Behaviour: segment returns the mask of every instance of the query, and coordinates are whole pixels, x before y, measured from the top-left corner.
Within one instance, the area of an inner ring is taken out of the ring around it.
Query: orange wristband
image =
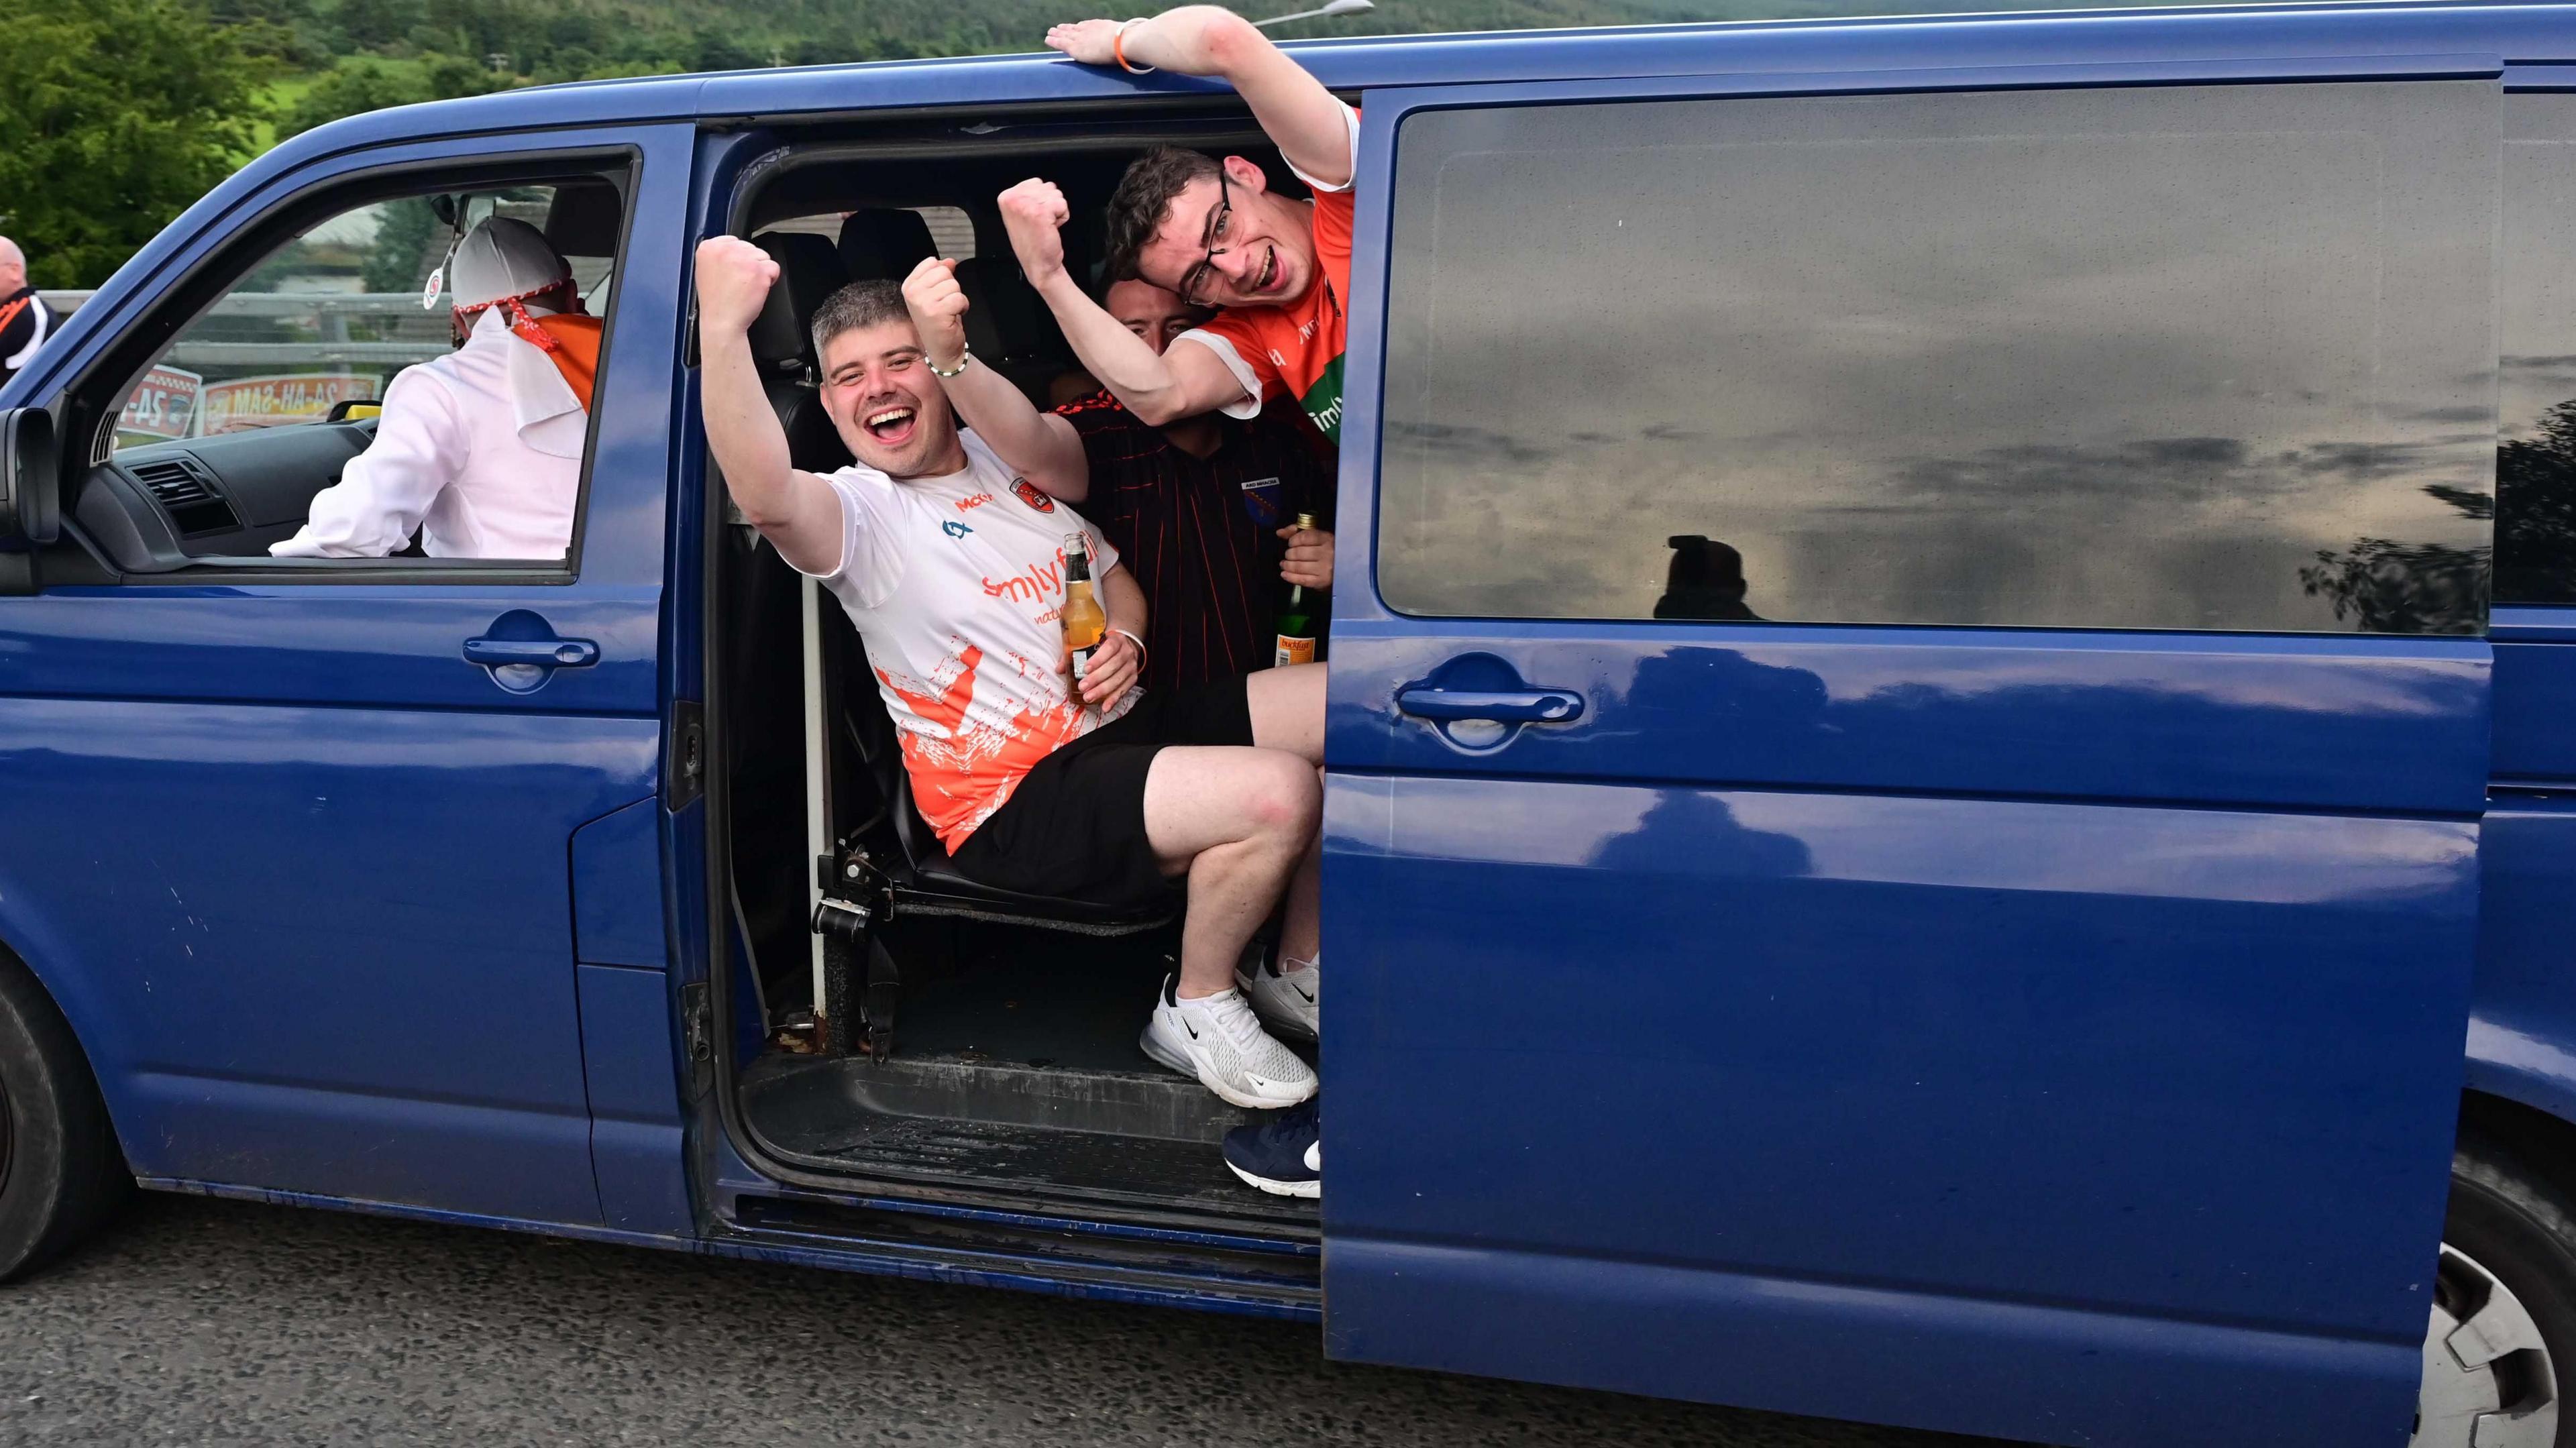
[[[1121,69],[1132,75],[1142,75],[1151,73],[1158,68],[1150,66],[1139,68],[1126,60],[1123,50],[1123,43],[1126,32],[1136,24],[1144,23],[1148,17],[1138,17],[1123,24],[1113,36],[1113,57]]]

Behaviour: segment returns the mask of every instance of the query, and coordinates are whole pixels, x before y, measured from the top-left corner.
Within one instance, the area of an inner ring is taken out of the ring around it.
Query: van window
[[[444,266],[458,239],[494,216],[526,222],[567,262],[585,313],[607,314],[621,204],[612,182],[586,179],[561,183],[466,186],[367,202],[328,214],[257,255],[240,258],[241,273],[150,362],[116,409],[105,461],[130,487],[109,493],[165,525],[180,551],[193,557],[256,558],[299,531],[320,492],[341,482],[349,463],[372,448],[388,390],[400,372],[457,351]],[[586,418],[575,414],[549,435],[546,446],[580,471]],[[382,539],[395,551],[422,552],[422,539],[443,525],[471,540],[475,528],[434,511],[409,542]],[[517,558],[529,550],[498,544],[480,556]],[[386,550],[368,542],[367,557]]]
[[[2576,604],[2576,96],[2556,93],[2507,96],[2498,310],[2501,357],[2495,595],[2499,603]]]
[[[1418,614],[2283,631],[2474,631],[2483,627],[2492,488],[2494,91],[2468,82],[1662,101],[1424,112],[1402,122],[1395,175],[1384,416],[1380,588],[1394,607]]]

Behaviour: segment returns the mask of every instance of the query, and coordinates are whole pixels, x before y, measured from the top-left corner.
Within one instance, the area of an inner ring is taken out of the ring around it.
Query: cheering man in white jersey
[[[1286,1108],[1315,1094],[1315,1073],[1264,1030],[1233,976],[1246,941],[1286,894],[1290,938],[1311,947],[1315,930],[1323,709],[1322,666],[1287,669],[1149,696],[1136,687],[1146,608],[1141,590],[1088,523],[1026,478],[1038,460],[1012,458],[1013,430],[961,435],[949,388],[976,422],[976,362],[964,354],[961,302],[917,322],[894,282],[857,282],[828,298],[812,322],[824,407],[858,462],[827,477],[798,470],[760,382],[747,336],[779,267],[749,241],[718,236],[697,249],[705,431],[735,502],[792,566],[825,582],[858,628],[899,735],[916,802],[964,874],[998,888],[1117,904],[1142,903],[1185,881],[1187,906],[1179,974],[1165,981],[1141,1043],[1149,1054],[1241,1107]],[[1060,620],[1066,537],[1082,534],[1111,627],[1078,687],[1070,681]]]

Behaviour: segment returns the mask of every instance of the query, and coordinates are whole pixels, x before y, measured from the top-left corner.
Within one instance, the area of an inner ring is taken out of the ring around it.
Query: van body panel
[[[583,964],[663,970],[667,965],[668,945],[663,922],[662,873],[658,800],[640,800],[581,827],[571,840],[577,959]]]
[[[1602,776],[1882,789],[1964,795],[2127,799],[2181,803],[2475,814],[2486,790],[2489,677],[2483,645],[2404,639],[1886,629],[1760,624],[1355,619],[1334,624],[1333,689],[1372,708],[1333,711],[1327,751],[1336,768],[1558,779]],[[1504,748],[1470,753],[1428,728],[1389,728],[1396,692],[1422,681],[1443,661],[1474,652],[1503,659],[1528,683],[1583,694],[1587,715],[1570,725],[1531,724]],[[2272,747],[2286,733],[2301,741],[2289,758]]]
[[[2316,1443],[2346,1448],[2400,1448],[2414,1400],[2419,1348],[2218,1324],[2097,1314],[2052,1304],[1887,1291],[1870,1284],[1765,1276],[1660,1262],[1559,1256],[1483,1247],[1373,1239],[1335,1242],[1328,1277],[1327,1349],[1333,1356],[1675,1397],[1707,1397],[1714,1380],[1764,1384],[1757,1402],[1771,1409],[1916,1427],[2110,1448]],[[2213,1404],[2226,1405],[2226,1426],[2212,1429]],[[1730,1385],[1725,1402],[1747,1401]]]
[[[201,572],[0,599],[0,742],[19,831],[0,859],[10,909],[67,916],[5,925],[65,1001],[139,1174],[528,1220],[599,1224],[573,935],[575,831],[655,792],[661,772],[659,621],[682,238],[653,224],[634,226],[611,307],[576,569],[549,582],[468,570],[435,584],[372,583],[363,570]],[[674,127],[420,143],[267,175],[248,187],[242,217],[405,165],[509,165],[568,141],[577,149],[639,158],[632,193],[639,214],[674,213],[686,198],[689,131]],[[97,308],[103,324],[136,325],[187,269],[252,265],[234,222],[165,236],[164,265],[129,267]],[[559,637],[595,642],[598,660],[517,691],[463,656],[464,641],[535,618]],[[57,385],[95,362],[99,348],[64,345],[46,355]],[[658,847],[625,857],[659,922]]]
[[[2500,629],[2494,641],[2496,680],[2494,739],[2494,778],[2529,785],[2576,784],[2576,739],[2566,722],[2576,718],[2576,642],[2537,642],[2521,629],[2509,636]]]
[[[1338,981],[1321,1073],[1333,1083],[1334,1188],[1326,1197],[1328,1351],[1341,1355],[2072,1442],[2402,1443],[2444,1200],[2476,943],[2494,656],[2485,639],[1404,617],[1377,594],[1387,315],[1402,126],[1423,108],[1769,94],[1759,75],[1373,91],[1364,97],[1347,391],[1329,719],[1324,926]],[[1553,717],[1466,735],[1401,701],[1451,689],[1571,700]],[[2063,1310],[2016,1327],[2066,1335],[2001,1367],[1932,1371],[1961,1340],[2006,1330],[1959,1303]],[[1781,1355],[1695,1350],[1757,1324],[1788,1332]],[[1810,1385],[1844,1371],[1909,1386],[1883,1403]],[[1889,1317],[1963,1324],[1929,1357]],[[2357,59],[2278,68],[2298,80],[2369,74]],[[2211,1371],[2212,1355],[2246,1350],[2262,1372]],[[2188,81],[2173,46],[2144,79]],[[1888,78],[1853,72],[1812,84],[1866,90]],[[2034,1359],[2106,1355],[2052,1375]],[[2389,59],[2395,76],[2463,73]]]
[[[603,1219],[609,1227],[674,1236],[694,1236],[695,1224],[688,1188],[671,983],[665,971],[582,964],[577,971],[587,1097],[592,1119],[592,1149]]]
[[[0,861],[9,939],[55,943],[28,950],[81,1031],[130,1160],[139,1173],[567,1221],[595,1221],[564,864],[572,830],[650,785],[659,735],[651,720],[516,717],[503,713],[201,704],[180,700],[0,698],[0,742],[20,844]]]
[[[1366,921],[1362,968],[1339,977],[1325,1072],[1338,1082],[1328,1282],[1352,1240],[1446,1243],[1580,1255],[2339,1334],[2420,1335],[2418,1281],[2451,1123],[2479,895],[2474,821],[1425,776],[1335,778],[1326,841],[1338,918]]]
[[[2482,837],[2483,910],[2475,1002],[2468,1035],[2469,1085],[2531,1105],[2567,1121],[2576,1121],[2576,990],[2571,990],[2569,910],[2576,897],[2576,790],[2500,793],[2485,818]]]

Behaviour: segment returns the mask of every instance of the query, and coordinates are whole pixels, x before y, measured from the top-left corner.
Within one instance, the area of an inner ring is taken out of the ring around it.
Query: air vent
[[[147,490],[170,516],[182,537],[238,530],[240,520],[194,459],[181,457],[133,465],[128,473]]]

